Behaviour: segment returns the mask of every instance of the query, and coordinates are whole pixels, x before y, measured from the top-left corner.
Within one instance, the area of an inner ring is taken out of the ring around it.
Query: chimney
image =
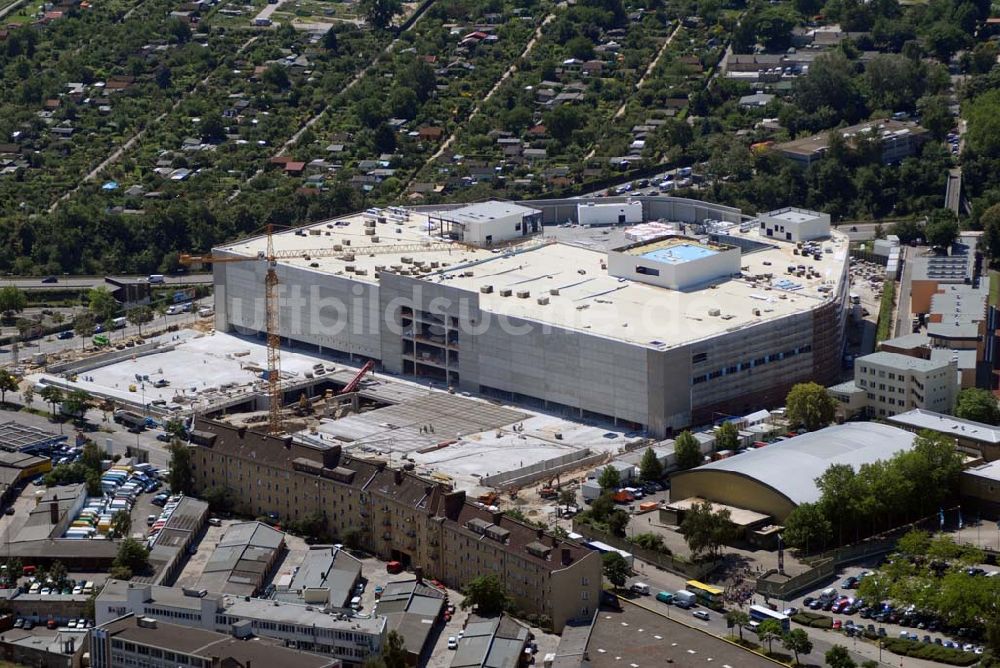
[[[543,528],[539,527],[537,528],[536,529],[536,536],[539,540],[543,539],[544,536],[544,532]]]
[[[403,478],[403,474],[402,470],[398,469],[394,469],[393,473],[394,475],[394,481],[396,485],[402,484]]]
[[[499,511],[491,512],[492,520],[493,524],[500,524],[503,516],[503,513]]]
[[[416,566],[413,569],[415,578],[417,583],[419,584],[423,582],[422,571],[422,567]]]
[[[59,510],[59,505],[58,501],[51,501],[49,506],[50,510],[50,523],[54,525],[58,524],[60,515]]]
[[[444,512],[446,517],[456,522],[465,502],[466,496],[464,491],[454,491],[445,495],[444,500]]]
[[[289,435],[284,437],[283,436],[282,441],[283,445],[286,449],[290,449],[291,448],[293,439],[291,435]]]
[[[551,546],[554,549],[558,548],[560,543],[560,542],[559,538],[554,535],[550,535],[549,538],[550,538]]]
[[[561,561],[564,566],[568,566],[572,563],[571,550],[564,547],[561,551]]]
[[[244,426],[240,426],[237,431],[239,438],[242,439],[244,438],[247,432],[247,428],[244,424]]]
[[[336,468],[339,464],[340,456],[341,458],[342,449],[340,445],[335,445],[323,451],[322,456],[322,463],[325,468]]]

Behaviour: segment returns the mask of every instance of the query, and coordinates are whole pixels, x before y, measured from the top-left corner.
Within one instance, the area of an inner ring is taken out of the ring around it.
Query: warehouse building
[[[957,447],[967,453],[976,455],[989,462],[1000,460],[1000,427],[958,418],[953,416],[920,409],[916,409],[888,417],[887,422],[896,427],[917,433],[923,430],[929,430],[953,439]]]
[[[654,237],[631,247],[620,229],[609,228],[604,245],[579,235],[588,230],[560,228],[558,243],[534,224],[553,226],[576,220],[582,200],[542,200],[512,204],[491,202],[459,208],[374,210],[274,235],[280,293],[280,332],[287,346],[305,346],[324,355],[380,361],[383,370],[546,410],[647,430],[659,438],[688,425],[710,422],[717,413],[744,414],[763,406],[780,404],[793,384],[806,380],[832,383],[840,367],[848,284],[847,236],[828,229],[821,240],[812,228],[800,235],[813,241],[770,238],[735,209],[681,198],[640,197],[644,221],[676,221],[682,235]],[[264,328],[265,237],[257,237],[216,249],[214,254],[248,260],[214,265],[217,330],[259,336]],[[510,216],[501,233],[486,228]]]
[[[205,566],[198,583],[198,588],[228,594],[252,596],[259,592],[285,547],[284,533],[258,521],[231,524],[226,530]]]
[[[912,449],[914,438],[913,433],[878,423],[852,422],[807,433],[677,474],[671,478],[671,498],[679,501],[694,497],[768,515],[781,523],[799,504],[817,502],[821,494],[814,481],[832,465],[847,464],[858,470],[862,465],[888,459],[899,452]]]

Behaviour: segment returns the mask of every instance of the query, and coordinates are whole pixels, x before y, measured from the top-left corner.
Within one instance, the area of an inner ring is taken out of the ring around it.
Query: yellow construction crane
[[[180,254],[179,263],[186,266],[201,264],[228,263],[255,261],[264,261],[268,264],[265,279],[265,313],[267,352],[267,375],[269,408],[268,433],[277,434],[283,431],[281,415],[282,397],[280,386],[280,347],[277,261],[283,259],[308,259],[326,257],[338,257],[350,254],[367,255],[390,253],[410,253],[436,251],[464,247],[446,242],[435,242],[404,244],[375,244],[363,247],[344,246],[338,249],[331,248],[275,251],[273,243],[273,226],[266,226],[266,251],[255,256],[223,256]]]

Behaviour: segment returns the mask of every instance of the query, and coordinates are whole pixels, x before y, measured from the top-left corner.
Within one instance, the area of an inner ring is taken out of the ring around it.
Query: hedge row
[[[829,616],[811,612],[802,611],[792,616],[791,620],[801,625],[814,628],[827,629],[832,629],[833,619]]]
[[[888,638],[883,641],[885,648],[894,653],[910,657],[960,666],[968,666],[977,662],[980,658],[972,653],[927,643],[919,642],[901,638]]]

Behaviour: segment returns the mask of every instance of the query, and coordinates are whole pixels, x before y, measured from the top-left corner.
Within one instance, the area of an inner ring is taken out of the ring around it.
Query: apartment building
[[[891,416],[915,409],[922,409],[943,413],[950,413],[954,407],[958,391],[960,378],[956,361],[952,359],[923,359],[897,353],[879,351],[859,358],[855,362],[855,379],[829,388],[831,395],[841,403],[843,413],[848,417],[861,413],[874,417]]]
[[[254,635],[279,641],[289,648],[325,655],[351,666],[359,665],[368,657],[380,651],[387,632],[385,618],[352,617],[339,613],[331,613],[305,605],[246,597],[230,596],[205,591],[109,580],[95,601],[96,625],[102,626],[129,614],[183,627],[190,631],[196,630],[226,634],[238,633]]]
[[[198,428],[213,435],[202,445],[192,446],[192,475],[196,491],[221,485],[229,487],[243,510],[257,514],[275,513],[284,522],[318,513],[326,519],[326,530],[346,541],[347,535],[384,560],[398,560],[457,589],[471,579],[487,573],[496,573],[507,585],[517,607],[526,614],[548,617],[557,631],[570,620],[589,618],[596,608],[601,579],[600,555],[580,545],[549,536],[498,513],[491,513],[466,501],[464,492],[453,492],[447,486],[398,470],[387,469],[383,462],[359,460],[343,454],[339,446],[265,435],[215,422],[201,421]]]
[[[294,650],[272,640],[248,637],[240,628],[230,635],[164,622],[152,617],[138,616],[131,613],[95,628],[91,635],[91,668],[175,668],[179,667],[202,668],[249,668],[253,665],[276,666],[288,665],[298,668],[338,668],[343,664],[338,660]]]

